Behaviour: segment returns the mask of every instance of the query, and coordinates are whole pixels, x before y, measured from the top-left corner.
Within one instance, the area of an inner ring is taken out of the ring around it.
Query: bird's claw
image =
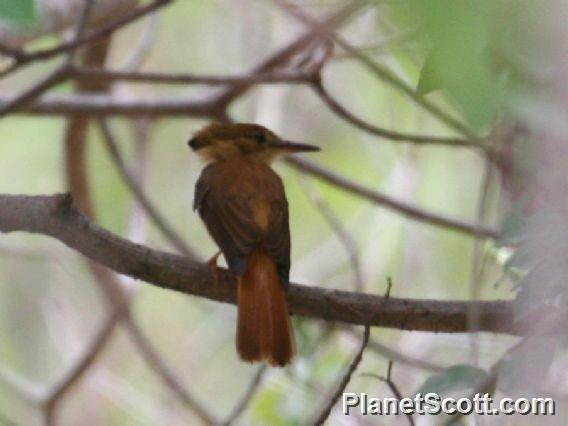
[[[217,267],[217,262],[219,255],[220,257],[221,252],[219,251],[213,256],[212,256],[208,262],[209,267],[214,281],[214,285],[217,285],[219,282],[219,275]]]

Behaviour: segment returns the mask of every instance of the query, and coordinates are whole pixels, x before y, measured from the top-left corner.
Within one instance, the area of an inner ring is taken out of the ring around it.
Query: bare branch
[[[110,82],[120,81],[144,83],[178,84],[195,85],[224,86],[253,85],[260,84],[307,83],[313,78],[312,74],[300,72],[271,72],[255,74],[250,74],[238,76],[218,76],[191,74],[185,73],[181,74],[156,72],[143,72],[116,70],[105,70],[94,68],[87,68],[75,67],[71,72],[72,77],[76,79],[95,79]]]
[[[393,349],[388,345],[386,345],[374,339],[370,339],[368,346],[369,349],[382,356],[392,361],[396,361],[412,367],[419,368],[423,370],[434,371],[442,371],[446,368],[442,366],[423,359],[416,358],[401,352]],[[355,330],[350,329],[351,334],[355,334]]]
[[[198,402],[194,396],[189,393],[182,383],[179,382],[174,372],[171,371],[166,363],[161,357],[150,341],[142,332],[139,326],[138,327],[131,317],[125,324],[129,332],[131,338],[153,371],[156,372],[161,379],[181,400],[188,407],[207,425],[212,425],[216,424],[214,417]]]
[[[49,59],[63,53],[69,53],[84,45],[108,36],[125,26],[150,13],[172,2],[172,0],[156,0],[146,5],[139,7],[111,23],[96,29],[85,36],[63,43],[51,48],[41,49],[30,52],[26,52],[20,49],[3,49],[5,53],[14,58],[14,63],[6,69],[0,71],[0,79],[5,76],[32,62]]]
[[[394,395],[399,401],[403,399],[402,394],[398,388],[396,384],[392,378],[393,361],[391,360],[388,364],[387,372],[387,376],[385,377],[373,374],[362,374],[365,376],[375,377],[381,381],[386,383],[389,388]],[[413,416],[409,413],[405,413],[410,425],[414,426],[415,424]]]
[[[156,0],[146,5],[137,8],[128,14],[108,24],[95,29],[88,34],[78,39],[63,43],[54,47],[45,49],[38,50],[24,54],[24,62],[28,62],[48,59],[62,53],[66,53],[84,45],[108,36],[125,26],[139,19],[172,2],[172,0]]]
[[[303,13],[297,5],[293,5],[282,1],[277,1],[281,8],[292,15],[301,22],[309,26],[312,30],[317,29],[321,34],[330,38],[339,46],[366,66],[375,76],[391,85],[408,96],[412,100],[448,126],[471,140],[472,143],[477,142],[481,147],[481,142],[477,136],[470,128],[417,93],[416,91],[388,69],[378,64],[351,45],[341,37],[334,33],[333,30],[320,24],[314,19]]]
[[[224,269],[219,268],[217,285],[213,285],[213,279],[209,266],[190,261],[185,257],[154,250],[125,240],[99,227],[74,208],[69,195],[32,196],[1,195],[0,200],[0,232],[23,231],[48,235],[57,239],[91,259],[117,272],[166,288],[215,300],[234,304],[236,300],[236,288],[233,276]],[[409,330],[444,332],[468,332],[467,320],[468,302],[390,298],[385,303],[385,298],[369,294],[327,289],[291,284],[288,294],[290,309],[294,314],[331,321],[339,321],[354,324],[377,326]],[[521,333],[526,324],[513,322],[512,302],[503,301],[478,302],[480,311],[480,330],[513,334]]]
[[[104,323],[94,337],[91,339],[81,355],[67,370],[57,381],[49,386],[50,391],[41,403],[44,409],[46,418],[49,419],[47,423],[49,424],[54,414],[56,405],[60,401],[62,396],[79,380],[82,378],[92,364],[99,356],[107,345],[115,329],[120,317],[119,312],[115,311],[107,317]]]
[[[11,112],[33,101],[55,85],[61,82],[67,78],[67,71],[68,69],[67,64],[63,64],[43,78],[42,79],[20,93],[11,97],[6,101],[0,104],[0,118]]]
[[[427,211],[394,199],[386,195],[354,182],[328,169],[322,167],[312,161],[302,158],[287,158],[285,162],[296,169],[309,174],[329,183],[342,190],[364,198],[374,203],[397,212],[412,219],[439,226],[470,235],[479,235],[485,237],[496,238],[499,233],[495,230],[484,228],[478,228],[474,225]]]
[[[370,326],[366,324],[361,345],[353,360],[347,369],[335,391],[331,396],[319,415],[313,423],[313,424],[318,426],[323,425],[328,418],[334,406],[339,399],[349,383],[353,374],[362,360],[363,353],[369,341],[370,333]]]
[[[464,147],[480,148],[480,144],[464,139],[447,137],[443,137],[416,135],[402,133],[386,129],[370,124],[356,116],[342,105],[335,99],[331,95],[320,80],[316,80],[311,86],[322,101],[334,112],[339,116],[356,127],[373,135],[396,141],[404,141],[424,145],[429,145],[434,144],[455,147]]]
[[[319,29],[311,30],[281,50],[272,55],[252,70],[251,74],[265,73],[280,67],[288,62],[289,60],[309,46],[315,41],[322,38]],[[324,20],[321,25],[326,28],[335,29],[347,20],[354,13],[364,5],[359,1],[353,1],[344,6],[340,10]],[[224,92],[212,99],[213,104],[217,105],[219,109],[225,109],[234,100],[246,92],[252,85],[252,83],[229,88]]]
[[[14,112],[27,114],[44,115],[84,116],[97,117],[117,115],[133,117],[197,117],[210,118],[214,116],[215,108],[210,102],[189,100],[187,98],[157,97],[131,98],[94,94],[74,94],[70,95],[58,94],[49,94],[42,97],[32,104],[25,108],[14,109]],[[0,94],[0,109],[4,108],[7,103],[11,101],[12,97]]]
[[[199,257],[174,230],[152,202],[149,199],[142,188],[138,184],[128,169],[120,153],[116,142],[107,123],[103,120],[98,120],[99,126],[103,135],[103,140],[108,151],[114,163],[122,177],[125,183],[149,216],[155,225],[177,251],[196,261]]]
[[[316,208],[320,212],[343,246],[348,255],[355,280],[354,281],[354,291],[363,291],[364,287],[363,273],[361,265],[358,246],[354,238],[338,217],[329,204],[316,189],[308,184],[303,186],[308,196]]]

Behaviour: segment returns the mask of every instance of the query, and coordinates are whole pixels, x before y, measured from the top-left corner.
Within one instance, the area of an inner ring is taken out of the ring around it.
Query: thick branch
[[[159,251],[127,241],[99,227],[73,207],[71,198],[67,195],[34,196],[1,195],[0,200],[0,232],[24,231],[52,236],[91,259],[123,274],[166,288],[222,302],[235,303],[236,289],[233,278],[226,270],[219,270],[219,284],[214,285],[209,267],[180,256]],[[445,332],[464,332],[468,331],[467,316],[469,303],[460,301],[443,301],[389,298],[387,302],[383,297],[367,294],[319,288],[292,284],[287,297],[293,314],[326,320],[410,330]],[[480,330],[513,334],[520,333],[521,327],[513,323],[512,303],[507,301],[479,302]]]

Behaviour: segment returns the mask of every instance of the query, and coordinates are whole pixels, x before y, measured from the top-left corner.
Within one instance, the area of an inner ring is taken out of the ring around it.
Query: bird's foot
[[[214,285],[217,285],[219,282],[219,275],[217,267],[217,260],[221,253],[221,251],[220,251],[210,258],[211,259],[207,262],[208,264],[214,281]]]

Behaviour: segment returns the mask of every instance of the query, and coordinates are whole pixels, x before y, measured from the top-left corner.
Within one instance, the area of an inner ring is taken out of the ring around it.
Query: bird
[[[215,275],[217,258],[222,253],[230,271],[236,279],[238,312],[237,317],[236,348],[241,359],[246,362],[266,362],[273,366],[283,367],[291,363],[296,351],[294,335],[289,316],[286,295],[289,284],[290,258],[290,237],[288,204],[282,180],[270,165],[272,161],[287,154],[320,151],[317,146],[284,140],[268,129],[260,125],[251,123],[213,123],[196,132],[188,143],[189,147],[204,160],[205,165],[195,185],[193,209],[197,211],[210,235],[221,250],[209,261]]]

